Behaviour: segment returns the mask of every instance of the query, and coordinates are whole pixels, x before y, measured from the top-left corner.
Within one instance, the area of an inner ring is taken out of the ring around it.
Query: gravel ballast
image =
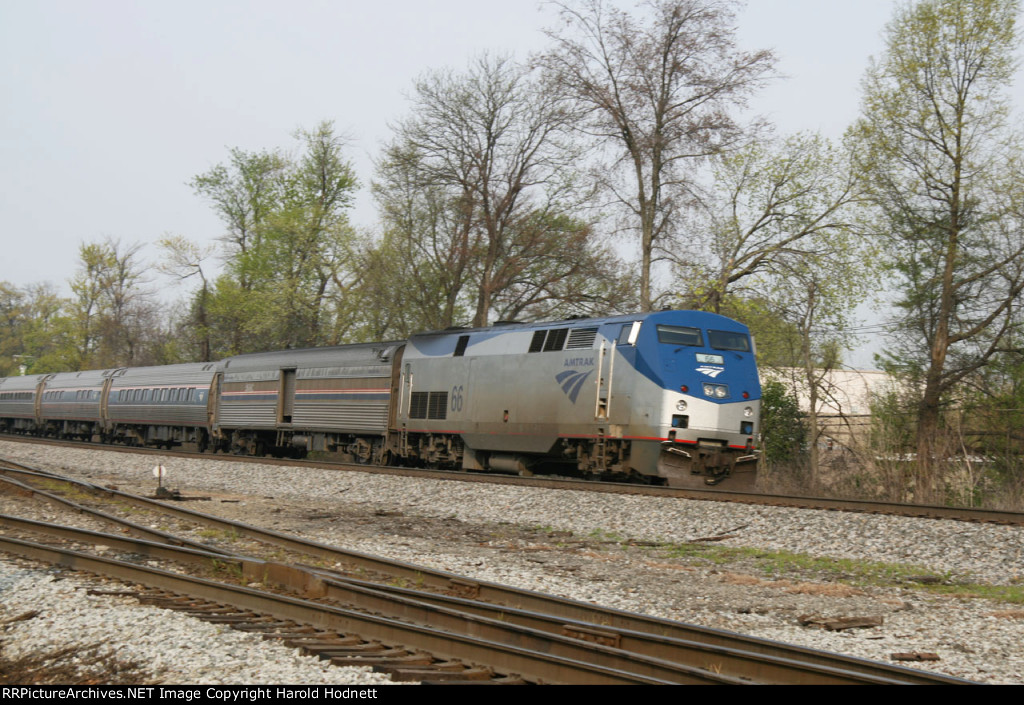
[[[894,653],[936,654],[939,659],[918,666],[968,679],[992,683],[1024,683],[1024,607],[977,598],[951,598],[905,588],[852,587],[836,577],[800,567],[768,577],[741,555],[725,561],[720,553],[683,558],[672,547],[728,547],[914,566],[925,578],[957,583],[1013,585],[1024,579],[1024,528],[955,522],[478,484],[198,459],[161,458],[0,442],[0,457],[142,493],[155,489],[150,470],[159,461],[169,470],[165,483],[185,494],[210,494],[214,499],[191,507],[355,549],[471,576],[634,611],[887,662]],[[70,597],[75,581],[52,582],[53,574],[6,562],[0,566],[0,618],[26,610],[27,594],[47,609],[39,618],[5,626],[5,647],[32,648],[90,635],[77,621],[105,611],[101,623],[114,624],[132,658],[157,665],[165,683],[366,683],[381,677],[332,668],[278,645],[117,598],[98,597],[70,611],[59,607],[83,602]],[[804,615],[827,617],[882,617],[881,627],[835,632],[799,626]],[[240,654],[237,668],[205,660],[205,644],[222,638],[241,640],[229,648]],[[158,636],[152,648],[132,628]],[[44,618],[53,624],[29,638]]]
[[[131,598],[87,595],[87,590],[100,583],[64,578],[53,572],[27,568],[6,560],[0,563],[0,603],[5,618],[37,610],[40,616],[8,625],[2,635],[5,657],[12,658],[51,651],[58,647],[100,645],[101,653],[115,654],[118,661],[137,664],[142,671],[152,674],[154,683],[200,685],[243,684],[375,685],[390,684],[391,680],[368,669],[330,667],[326,662],[301,654],[299,650],[166,610],[140,605]]]

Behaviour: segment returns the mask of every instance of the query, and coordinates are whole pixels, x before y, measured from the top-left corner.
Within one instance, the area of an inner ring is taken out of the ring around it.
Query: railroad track
[[[933,505],[919,505],[867,500],[823,498],[788,495],[730,491],[726,489],[687,489],[635,484],[601,482],[539,476],[525,477],[487,473],[404,468],[250,456],[214,455],[193,452],[131,447],[100,445],[91,443],[0,434],[0,440],[33,444],[50,444],[64,447],[134,454],[148,454],[192,459],[201,458],[244,463],[258,463],[270,465],[308,467],[443,480],[635,495],[682,498],[701,501],[728,502],[757,505],[926,518],[1018,526],[1024,526],[1024,512],[1007,511]]]
[[[170,561],[175,565],[201,566],[202,578],[7,537],[0,546],[7,552],[139,583],[167,593],[140,592],[140,599],[160,601],[295,643],[315,653],[350,665],[354,658],[392,669],[397,676],[421,679],[486,678],[504,682],[579,683],[965,683],[957,679],[644,616],[495,584],[336,548],[141,497],[21,467],[4,470],[8,489],[48,501],[115,525],[118,534],[84,532],[78,528],[46,526],[14,517],[0,517],[8,532],[32,532],[83,545],[105,544],[131,555]],[[129,506],[233,534],[250,546],[263,545],[287,552],[288,563],[211,547],[115,516],[110,507]],[[273,593],[209,579],[210,574],[235,575],[242,583],[260,582],[275,586]],[[82,496],[97,497],[105,508],[83,506]],[[303,560],[329,564],[332,570],[298,566]]]

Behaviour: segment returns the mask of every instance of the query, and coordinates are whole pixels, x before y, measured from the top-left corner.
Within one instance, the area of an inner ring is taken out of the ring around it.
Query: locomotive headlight
[[[679,400],[676,405],[676,409],[681,412],[686,410],[687,408],[687,402],[684,400]]]
[[[749,407],[745,407],[743,411],[743,415],[748,418],[753,416],[753,410],[752,408],[748,406]]]
[[[703,392],[705,396],[723,399],[728,396],[728,389],[727,385],[721,385],[709,383],[703,383]]]

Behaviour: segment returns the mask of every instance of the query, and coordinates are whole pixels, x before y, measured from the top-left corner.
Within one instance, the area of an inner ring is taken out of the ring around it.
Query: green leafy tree
[[[27,352],[24,339],[28,316],[24,292],[14,285],[6,281],[0,283],[0,376],[12,376],[27,357]]]
[[[99,243],[85,243],[80,248],[80,269],[69,283],[73,293],[70,310],[76,344],[76,354],[71,369],[84,369],[151,364],[151,344],[159,332],[158,317],[145,274],[145,267],[139,256],[141,245],[122,246],[118,241],[108,239]]]
[[[66,307],[67,300],[60,298],[52,286],[47,284],[19,287],[7,282],[0,282],[0,376],[10,376],[19,375],[23,366],[27,374],[65,369],[64,360],[73,358]]]
[[[332,123],[324,122],[311,131],[300,131],[299,136],[305,143],[305,150],[294,174],[295,187],[290,190],[285,213],[275,222],[274,243],[285,256],[278,269],[286,276],[289,308],[286,312],[292,327],[287,337],[288,345],[338,344],[333,320],[349,286],[354,254],[353,247],[354,233],[347,216],[359,184],[351,164],[342,157],[346,140],[335,132]]]
[[[767,380],[762,387],[761,414],[762,441],[761,446],[765,461],[770,464],[776,464],[792,461],[799,457],[807,440],[807,429],[795,395],[779,380]]]
[[[232,149],[230,164],[219,165],[191,181],[196,192],[209,200],[225,225],[224,244],[225,272],[211,284],[204,275],[192,309],[202,334],[210,337],[199,346],[212,357],[277,348],[314,346],[339,343],[337,318],[344,308],[344,298],[354,275],[353,231],[346,216],[358,184],[350,163],[344,157],[345,139],[337,133],[332,122],[322,122],[311,130],[300,130],[294,135],[303,147],[297,159],[276,151],[249,153]],[[171,264],[179,277],[201,274],[197,254],[188,244],[170,242]]]
[[[226,231],[222,237],[227,261],[243,261],[247,254],[260,243],[261,227],[268,216],[279,208],[289,165],[287,157],[276,151],[248,153],[237,148],[230,150],[229,164],[219,164],[206,173],[196,176],[190,183],[196,193],[209,201],[225,225]],[[249,284],[244,266],[235,272],[243,289],[249,289]]]
[[[1024,172],[1019,145],[1009,126],[1010,107],[1005,92],[1015,69],[1017,0],[927,0],[899,7],[885,32],[886,52],[872,64],[865,79],[862,116],[852,130],[862,174],[874,206],[879,236],[887,253],[891,281],[899,293],[898,339],[889,347],[889,367],[912,378],[920,390],[918,404],[916,496],[924,502],[935,498],[939,468],[937,444],[943,410],[965,378],[992,362],[1019,323],[1014,311],[1024,286],[1024,243],[1020,205],[1024,200]]]

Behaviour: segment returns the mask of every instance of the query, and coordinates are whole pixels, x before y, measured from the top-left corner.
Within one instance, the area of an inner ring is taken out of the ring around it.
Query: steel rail
[[[908,504],[870,500],[820,498],[788,495],[706,490],[674,489],[668,487],[668,495],[701,501],[716,501],[817,510],[922,518],[1015,526],[1024,526],[1024,512],[948,506]]]
[[[781,644],[777,654],[746,651],[730,646],[724,646],[625,629],[613,629],[604,624],[568,619],[555,615],[513,608],[394,586],[344,579],[350,588],[361,584],[367,590],[398,595],[407,594],[420,601],[440,605],[448,605],[465,612],[487,616],[505,623],[518,624],[553,633],[560,633],[580,639],[613,645],[628,652],[653,656],[669,661],[709,664],[722,673],[730,673],[760,684],[825,685],[874,684],[881,685],[969,684],[972,682],[943,675],[890,667],[881,663],[882,668],[873,672],[844,668],[840,665],[815,663],[816,659],[794,655],[787,645]],[[329,588],[336,582],[328,577],[325,581]]]
[[[348,550],[175,506],[70,478],[61,478],[66,482],[84,487],[150,508],[162,510],[174,516],[198,522],[319,559],[347,564],[357,572],[366,571],[483,602],[538,613],[554,615],[563,620],[600,625],[600,629],[651,634],[685,643],[698,643],[709,648],[722,648],[777,657],[843,672],[852,672],[880,678],[901,678],[906,682],[963,684],[969,681],[840,654],[835,654],[712,628],[693,625],[516,588]],[[41,477],[52,480],[61,477],[51,473],[42,473]],[[17,470],[22,475],[31,476],[33,471]]]
[[[185,546],[204,551],[219,553],[227,555],[229,552],[206,544],[177,536],[168,532],[141,525],[94,508],[86,507],[66,498],[1,475],[0,482],[13,488],[17,491],[72,510],[78,513],[120,526],[133,535],[171,545]],[[54,475],[42,476],[51,481],[76,482],[92,491],[109,493],[114,492],[86,483],[81,483],[70,478],[60,478]],[[135,496],[127,495],[119,499],[137,506],[145,506],[162,512],[161,505],[152,505],[132,501]],[[4,472],[4,468],[0,467],[0,473]]]
[[[240,570],[242,565],[237,556],[230,556],[220,552],[164,543],[143,538],[132,539],[122,536],[46,522],[0,513],[0,526],[25,532],[43,534],[68,541],[88,542],[156,559],[178,561],[199,565],[210,565],[212,560],[237,565]]]
[[[175,457],[215,459],[226,462],[256,462],[270,465],[308,467],[475,483],[504,484],[551,489],[680,498],[698,501],[726,502],[818,510],[852,512],[1018,526],[1024,526],[1024,512],[930,505],[919,505],[871,500],[836,499],[776,494],[741,492],[719,489],[674,488],[662,486],[552,478],[540,476],[524,477],[494,473],[402,468],[250,456],[218,455],[138,447],[98,446],[92,443],[9,435],[1,438],[6,441],[34,444],[52,444],[83,449],[136,454],[155,454]]]
[[[281,586],[344,604],[353,609],[495,643],[513,644],[550,655],[677,683],[706,682],[708,672],[738,681],[764,684],[835,685],[866,684],[896,685],[914,682],[946,682],[943,678],[910,681],[894,676],[877,676],[838,670],[786,659],[623,631],[614,634],[588,623],[569,623],[554,616],[479,604],[462,598],[450,598],[415,590],[381,586],[363,581],[320,578],[322,572],[243,557],[225,561],[222,555],[157,544],[141,539],[132,539],[1,515],[0,524],[72,540],[97,542],[141,555],[226,569],[232,565],[245,580],[269,581]]]
[[[437,658],[486,664],[500,673],[514,673],[528,680],[544,683],[583,684],[743,684],[741,679],[691,668],[684,676],[678,669],[680,680],[667,680],[546,653],[543,645],[555,643],[554,638],[524,639],[526,646],[499,643],[394,619],[312,602],[295,597],[268,593],[252,589],[174,573],[160,569],[53,547],[13,538],[0,536],[0,550],[76,570],[81,570],[236,607],[333,632],[359,634],[361,638],[427,651]],[[538,642],[541,649],[532,651],[529,644]]]
[[[689,667],[734,677],[748,683],[803,685],[851,685],[855,684],[900,685],[915,683],[936,683],[930,678],[903,679],[893,675],[887,676],[846,671],[781,656],[749,652],[623,630],[612,632],[592,623],[566,620],[553,615],[483,604],[460,598],[446,598],[437,594],[352,581],[331,581],[326,581],[326,595],[358,599],[360,606],[386,613],[401,604],[406,609],[424,609],[423,619],[447,629],[459,628],[451,619],[465,620],[467,615],[478,616],[475,634],[490,636],[489,628],[505,630],[508,625],[516,625],[537,634],[547,634],[552,640],[551,653],[559,653],[566,643],[590,642],[592,657],[611,667],[618,667],[616,654],[631,654],[631,664],[646,663],[643,672],[653,676],[672,678],[675,667],[666,668],[665,664],[684,664]],[[407,601],[397,599],[403,595],[409,596]],[[563,642],[559,637],[569,638],[571,642]],[[641,666],[635,665],[629,670],[638,670]]]

